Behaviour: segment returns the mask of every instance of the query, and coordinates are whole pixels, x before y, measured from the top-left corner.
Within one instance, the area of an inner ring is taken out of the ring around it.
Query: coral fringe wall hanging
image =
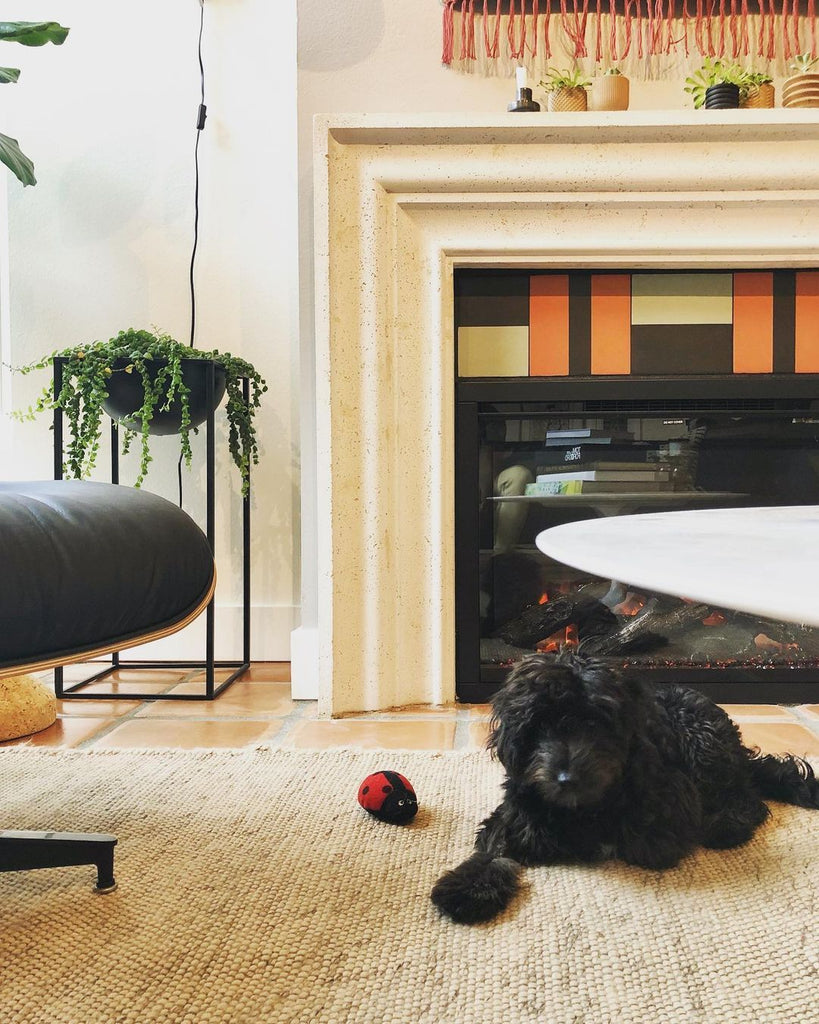
[[[578,64],[590,73],[596,66],[617,66],[635,78],[654,79],[680,75],[700,66],[706,56],[741,62],[744,66],[779,75],[788,73],[789,62],[799,53],[817,54],[816,0],[443,0],[443,63],[463,71],[487,75],[510,75],[514,66],[525,65],[535,74],[542,74],[547,66]]]

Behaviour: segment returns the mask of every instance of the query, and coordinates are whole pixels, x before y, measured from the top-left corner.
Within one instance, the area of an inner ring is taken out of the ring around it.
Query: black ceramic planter
[[[140,409],[144,400],[144,390],[139,373],[114,372],[108,382],[109,394],[103,405],[105,412],[131,429],[140,430],[139,419],[133,419],[134,413]],[[212,365],[211,360],[197,359],[182,359],[182,378],[190,393],[190,410],[191,426],[195,427],[204,422],[210,410],[206,401],[207,387],[207,376]],[[168,410],[155,409],[148,431],[153,435],[167,435],[178,433],[181,426],[181,402],[176,398]],[[216,365],[214,369],[214,393],[213,410],[219,405],[225,393],[226,381],[224,368]],[[113,370],[123,371],[129,360],[121,359],[114,363]],[[157,361],[156,370],[165,364]]]
[[[733,109],[739,107],[740,91],[738,85],[726,83],[721,83],[707,88],[705,92],[705,103],[704,105],[706,109]]]

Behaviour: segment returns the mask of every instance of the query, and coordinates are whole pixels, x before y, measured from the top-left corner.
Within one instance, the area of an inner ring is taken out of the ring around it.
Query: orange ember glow
[[[615,614],[631,617],[635,616],[644,606],[646,602],[646,598],[642,595],[629,592],[624,600],[613,607],[612,610]]]
[[[565,627],[557,631],[546,638],[538,642],[536,646],[536,650],[541,653],[556,653],[566,647],[576,647],[578,643],[577,628],[576,624],[570,624]]]
[[[702,619],[702,624],[708,626],[717,626],[723,624],[726,620],[726,616],[722,613],[718,611],[712,611],[708,616]]]
[[[549,602],[548,594],[544,592],[540,597],[538,603],[539,605],[543,605]]]

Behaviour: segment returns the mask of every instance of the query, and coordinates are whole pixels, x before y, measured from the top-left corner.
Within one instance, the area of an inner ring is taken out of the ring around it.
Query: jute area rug
[[[748,847],[730,852],[701,851],[671,872],[655,874],[618,864],[529,869],[526,889],[501,919],[484,926],[466,929],[440,919],[427,896],[439,872],[469,852],[476,822],[496,804],[500,771],[485,753],[426,754],[359,751],[53,752],[11,748],[0,751],[0,804],[4,826],[117,833],[117,892],[96,895],[92,867],[0,874],[0,1017],[5,1022],[86,1024],[148,1022],[315,1022],[385,1024],[690,1024],[802,1024],[819,1019],[819,951],[817,944],[819,813],[775,805],[773,817]],[[416,786],[422,808],[411,826],[386,825],[369,817],[355,802],[360,779],[381,767],[403,771]]]

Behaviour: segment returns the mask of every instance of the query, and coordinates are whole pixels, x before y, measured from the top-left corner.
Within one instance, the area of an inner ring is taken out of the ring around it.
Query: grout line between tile
[[[819,717],[815,717],[807,713],[796,707],[793,707],[789,709],[800,724],[805,727],[814,735],[819,737]]]

